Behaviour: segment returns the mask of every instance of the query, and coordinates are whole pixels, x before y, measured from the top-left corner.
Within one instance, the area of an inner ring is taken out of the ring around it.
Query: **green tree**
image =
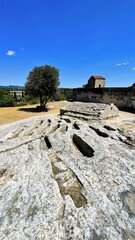
[[[52,97],[56,92],[57,88],[59,85],[60,84],[59,79],[59,70],[52,66],[46,65],[44,66],[34,67],[32,71],[29,74],[26,81],[25,88],[26,94],[30,94],[35,97],[40,97],[40,106],[42,109],[45,108],[46,104],[50,97]]]

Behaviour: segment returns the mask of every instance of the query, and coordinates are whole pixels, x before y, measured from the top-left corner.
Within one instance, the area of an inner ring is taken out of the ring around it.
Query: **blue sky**
[[[0,85],[24,85],[29,72],[33,67],[48,64],[57,67],[60,71],[60,77],[61,87],[80,87],[85,84],[91,75],[101,75],[106,77],[106,87],[124,87],[132,85],[135,81],[135,0],[70,0],[66,1],[62,0],[25,0],[21,1],[17,0],[0,0]]]

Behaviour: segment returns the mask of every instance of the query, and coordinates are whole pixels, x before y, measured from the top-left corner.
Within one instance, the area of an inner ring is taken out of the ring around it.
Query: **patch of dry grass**
[[[3,124],[11,123],[15,121],[31,117],[36,116],[43,116],[41,115],[48,116],[57,116],[59,114],[60,108],[65,106],[69,103],[66,101],[59,101],[57,102],[49,102],[47,105],[48,111],[46,112],[41,112],[31,111],[31,109],[36,110],[36,106],[38,105],[29,105],[21,107],[1,107],[0,110],[0,125],[5,125]],[[29,109],[28,110],[28,111],[25,110]],[[29,110],[30,108],[30,112]]]

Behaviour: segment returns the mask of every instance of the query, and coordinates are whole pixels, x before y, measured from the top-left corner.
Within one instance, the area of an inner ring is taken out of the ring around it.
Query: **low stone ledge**
[[[117,107],[112,103],[111,104],[93,103],[86,103],[78,102],[74,102],[69,105],[65,107],[60,109],[60,115],[64,115],[77,118],[81,118],[86,120],[101,119],[105,119],[111,117],[117,116],[119,115],[119,111]]]

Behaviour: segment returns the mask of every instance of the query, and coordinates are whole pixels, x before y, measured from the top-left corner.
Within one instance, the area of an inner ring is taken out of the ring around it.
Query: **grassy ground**
[[[60,108],[65,106],[69,103],[66,101],[60,101],[56,102],[49,102],[47,105],[48,112],[38,112],[36,108],[37,105],[31,105],[20,107],[8,107],[0,108],[0,125],[2,125],[13,122],[17,120],[28,118],[34,116],[43,116],[41,115],[48,116],[57,116],[59,114]]]

